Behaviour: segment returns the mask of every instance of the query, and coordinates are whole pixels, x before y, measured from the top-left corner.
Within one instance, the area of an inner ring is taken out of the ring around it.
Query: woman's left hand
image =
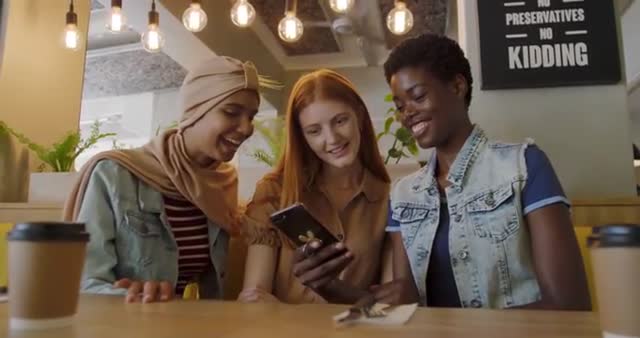
[[[418,302],[419,297],[414,282],[406,277],[402,279],[397,279],[381,285],[375,285],[370,288],[370,290],[378,303],[382,303],[392,305],[408,304]]]
[[[158,301],[163,302],[170,301],[174,296],[174,291],[171,283],[167,281],[136,281],[126,278],[118,280],[114,283],[114,287],[119,288],[128,289],[127,294],[125,298],[125,302],[130,303],[141,301],[144,303],[149,303]]]

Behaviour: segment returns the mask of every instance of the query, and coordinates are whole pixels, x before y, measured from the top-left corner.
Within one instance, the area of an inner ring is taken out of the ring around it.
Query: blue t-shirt
[[[427,297],[427,305],[434,307],[461,307],[460,301],[451,265],[451,259],[449,249],[449,231],[450,221],[445,196],[441,197],[440,220],[433,243],[427,275],[426,285]],[[528,175],[527,181],[522,195],[523,215],[546,206],[557,203],[562,203],[569,206],[569,202],[565,195],[561,185],[551,164],[545,153],[536,146],[529,146],[525,152],[525,158]],[[400,231],[400,223],[392,219],[389,212],[387,231],[392,232]]]

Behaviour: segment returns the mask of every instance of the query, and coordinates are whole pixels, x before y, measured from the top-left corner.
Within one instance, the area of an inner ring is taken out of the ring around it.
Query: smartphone
[[[315,219],[301,203],[296,203],[284,209],[277,211],[270,216],[271,222],[299,247],[305,244],[312,239],[316,239],[320,241],[321,246],[325,246],[337,243],[338,239]]]

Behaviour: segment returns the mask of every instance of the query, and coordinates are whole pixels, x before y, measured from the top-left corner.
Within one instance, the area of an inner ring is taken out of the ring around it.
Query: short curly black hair
[[[471,101],[473,80],[469,62],[457,42],[445,36],[430,33],[426,33],[403,41],[392,50],[387,60],[384,64],[385,77],[388,83],[394,73],[405,67],[409,67],[420,66],[443,81],[447,82],[452,80],[458,73],[466,79],[468,87],[468,91],[465,97],[466,104],[468,107]]]

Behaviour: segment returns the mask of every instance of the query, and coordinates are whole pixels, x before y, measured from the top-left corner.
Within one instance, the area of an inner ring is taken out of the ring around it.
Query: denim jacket
[[[175,288],[178,275],[178,255],[177,244],[165,214],[162,194],[138,179],[122,166],[111,160],[102,160],[96,164],[89,181],[78,218],[78,222],[84,222],[90,235],[81,286],[82,292],[106,294],[125,294],[126,290],[113,288],[112,284],[117,280],[124,278],[135,280],[157,280],[170,281]],[[221,298],[226,257],[229,239],[228,234],[208,220],[211,265],[198,279],[200,298]]]
[[[447,179],[452,184],[445,189],[450,219],[449,246],[453,273],[462,307],[507,308],[534,302],[540,299],[541,295],[533,265],[530,243],[530,235],[524,219],[521,196],[527,177],[524,153],[529,144],[508,144],[489,141],[482,130],[475,126],[451,167]],[[394,187],[391,194],[391,217],[400,223],[400,229],[422,305],[426,305],[426,278],[432,245],[439,222],[440,199],[435,174],[436,161],[435,152],[429,163],[417,172],[401,179]]]

